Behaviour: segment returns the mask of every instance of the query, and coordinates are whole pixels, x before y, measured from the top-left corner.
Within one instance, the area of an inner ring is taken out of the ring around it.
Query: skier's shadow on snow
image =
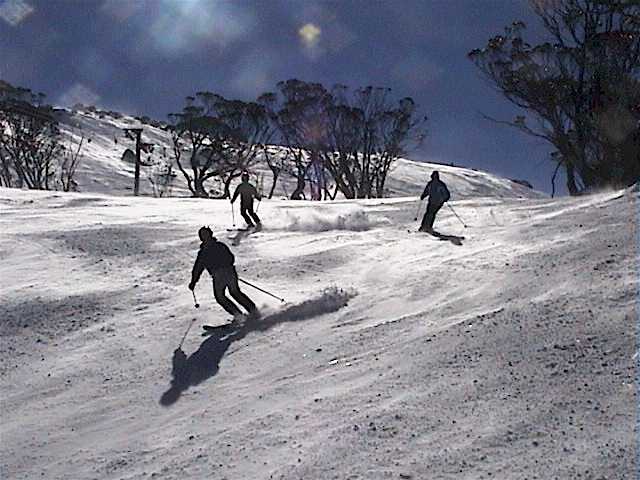
[[[450,235],[443,234],[434,230],[431,234],[432,235],[438,238],[443,241],[449,241],[453,244],[458,246],[462,246],[463,245],[462,240],[466,239],[465,238],[464,236],[460,236]]]
[[[243,240],[249,236],[252,232],[248,230],[242,230],[237,232],[237,234],[230,238],[233,246],[239,246],[242,241]]]
[[[242,339],[249,333],[265,331],[280,323],[300,321],[309,319],[319,315],[334,312],[347,305],[349,299],[355,296],[355,292],[333,288],[326,291],[319,297],[305,301],[299,304],[289,306],[283,310],[266,316],[256,320],[248,320],[238,326],[215,330],[202,343],[198,349],[188,357],[180,347],[174,351],[172,359],[172,374],[171,387],[160,397],[160,405],[169,406],[177,402],[183,392],[192,386],[197,385],[218,374],[220,362],[232,343]]]
[[[261,231],[261,227],[249,227],[246,229],[239,229],[236,235],[230,238],[233,246],[239,246],[242,241],[253,233],[257,233]]]

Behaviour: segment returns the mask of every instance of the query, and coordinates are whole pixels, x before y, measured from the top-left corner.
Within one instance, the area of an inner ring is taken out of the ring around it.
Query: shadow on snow
[[[197,385],[216,375],[219,370],[219,364],[232,343],[242,339],[249,333],[265,331],[280,323],[308,320],[314,317],[336,311],[347,305],[348,301],[355,296],[355,291],[346,291],[336,288],[332,288],[325,291],[318,297],[303,302],[299,304],[289,306],[285,309],[255,320],[248,320],[238,325],[214,330],[195,352],[188,357],[180,346],[174,351],[172,359],[172,374],[171,387],[160,397],[160,405],[169,406],[177,402],[183,392],[192,386]]]

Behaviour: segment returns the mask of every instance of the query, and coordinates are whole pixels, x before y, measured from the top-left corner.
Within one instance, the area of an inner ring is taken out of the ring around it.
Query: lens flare
[[[313,48],[317,46],[320,40],[321,30],[320,28],[312,23],[307,23],[298,30],[299,36],[304,46],[308,48]]]
[[[173,54],[183,53],[204,45],[212,45],[223,47],[236,40],[243,38],[252,28],[254,21],[250,11],[228,2],[196,0],[162,0],[159,7],[150,17],[147,24],[148,33],[155,46],[166,53]]]
[[[23,0],[5,0],[0,3],[0,17],[9,24],[14,27],[19,25],[21,23],[30,15],[35,11],[33,7]]]

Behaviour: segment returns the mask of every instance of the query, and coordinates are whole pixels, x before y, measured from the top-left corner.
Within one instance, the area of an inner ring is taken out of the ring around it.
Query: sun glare
[[[316,46],[319,41],[321,33],[321,29],[317,26],[312,23],[307,23],[298,30],[298,33],[302,41],[305,46],[310,48]]]

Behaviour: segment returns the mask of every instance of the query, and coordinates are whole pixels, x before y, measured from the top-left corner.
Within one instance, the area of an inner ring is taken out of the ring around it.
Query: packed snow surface
[[[638,276],[636,242],[638,189],[555,200],[510,180],[472,169],[399,160],[389,175],[386,199],[315,202],[281,200],[292,191],[295,179],[282,177],[273,199],[259,203],[264,230],[256,233],[232,230],[245,224],[226,200],[132,197],[133,164],[121,159],[125,148],[134,148],[121,129],[140,124],[130,117],[94,112],[69,113],[61,128],[68,141],[86,137],[77,179],[81,193],[33,192],[0,188],[0,372],[1,378],[0,477],[10,479],[396,479],[633,478],[637,468],[635,445],[637,430],[635,373]],[[197,229],[206,224],[233,249],[240,278],[285,299],[284,303],[243,283],[241,288],[259,304],[263,317],[202,336],[202,325],[223,325],[230,319],[213,299],[210,277],[205,274],[196,287],[198,310],[187,287],[198,246]],[[418,196],[435,168],[452,191],[452,202],[437,215],[435,236],[417,233]],[[144,124],[143,142],[154,143],[153,153],[143,155],[144,162],[160,163],[171,157],[170,135],[160,127]],[[151,167],[142,167],[141,193],[149,195]],[[189,195],[184,180],[178,171],[172,194]],[[264,174],[264,189],[271,187],[268,169],[256,166],[252,178]]]
[[[401,198],[327,202],[264,200],[258,210],[265,227],[260,233],[233,232],[229,201],[115,196],[93,193],[69,194],[0,189],[1,410],[0,477],[4,479],[343,479],[634,478],[636,471],[636,345],[637,255],[635,244],[638,192],[607,192],[580,198],[549,199],[533,193],[528,198],[506,180],[477,181],[469,171],[451,175],[452,207],[469,227],[465,228],[446,205],[435,222],[440,238],[416,232],[417,192]],[[202,324],[223,325],[229,319],[213,298],[210,280],[205,273],[196,288],[198,310],[187,287],[198,246],[197,228],[210,224],[217,237],[231,246],[241,278],[285,299],[283,303],[242,283],[240,287],[260,305],[264,317],[202,338]]]

